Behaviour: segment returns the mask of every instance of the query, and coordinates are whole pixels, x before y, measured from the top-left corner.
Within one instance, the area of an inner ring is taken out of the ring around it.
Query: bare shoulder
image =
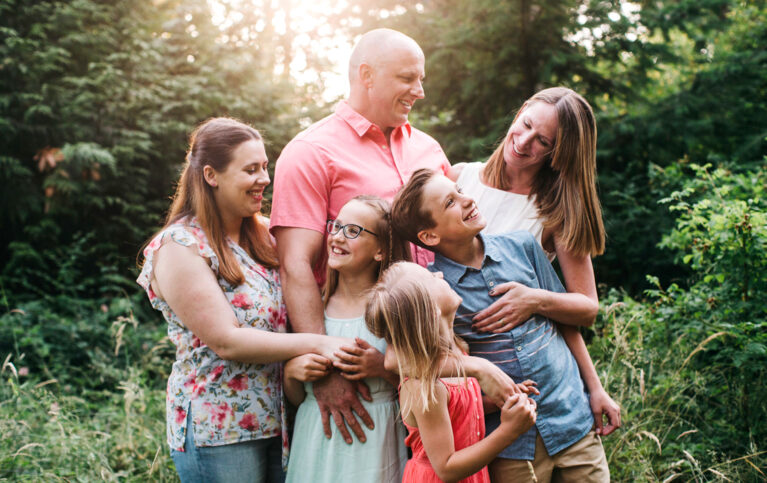
[[[178,242],[167,234],[162,240],[161,246],[157,250],[155,257],[155,266],[171,264],[172,265],[189,263],[191,261],[197,259],[204,260],[198,251],[195,244],[183,244]]]
[[[403,382],[400,389],[400,398],[401,406],[410,408],[417,417],[428,412],[435,407],[435,402],[433,401],[426,405],[421,392],[422,382],[417,379],[410,378]],[[449,400],[449,393],[445,385],[441,382],[435,380],[435,388],[436,406],[445,406]]]
[[[448,178],[456,182],[458,178],[467,164],[468,163],[462,162],[451,166],[447,174]]]
[[[163,240],[162,244],[157,250],[154,260],[151,283],[152,289],[160,298],[164,298],[162,287],[160,280],[167,284],[168,277],[182,273],[191,280],[197,279],[201,276],[212,274],[208,259],[205,259],[197,250],[195,245],[186,245],[172,241],[168,235]]]

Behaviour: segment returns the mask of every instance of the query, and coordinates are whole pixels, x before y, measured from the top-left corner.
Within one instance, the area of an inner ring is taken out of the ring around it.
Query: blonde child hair
[[[446,359],[455,353],[457,348],[467,352],[467,345],[455,335],[445,336],[440,329],[439,319],[440,311],[426,287],[420,281],[404,276],[402,268],[408,262],[397,262],[388,268],[373,289],[366,306],[365,321],[370,332],[383,339],[395,350],[400,375],[420,380],[420,399],[425,410],[437,402],[436,387],[438,376]],[[458,375],[465,378],[465,371],[460,358],[454,358]],[[413,407],[407,403],[402,409],[403,417],[407,417]]]

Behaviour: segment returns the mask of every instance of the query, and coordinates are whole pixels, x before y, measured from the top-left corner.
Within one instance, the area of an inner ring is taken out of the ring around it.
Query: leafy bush
[[[130,368],[142,367],[143,382],[160,387],[164,385],[170,366],[167,361],[173,355],[165,334],[166,326],[157,313],[151,310],[141,293],[132,298],[113,298],[109,304],[72,298],[62,295],[25,303],[0,316],[0,354],[7,355],[35,379],[55,379],[63,392],[69,394],[81,391],[104,391],[107,399]]]
[[[691,272],[687,288],[674,283],[664,289],[656,277],[647,277],[656,287],[646,292],[649,302],[639,303],[613,290],[604,301],[608,306],[595,327],[602,337],[595,338],[590,348],[595,358],[607,363],[602,372],[607,387],[623,405],[626,424],[619,434],[604,440],[615,479],[620,481],[638,478],[669,481],[677,477],[698,481],[762,481],[765,477],[767,429],[763,423],[767,418],[767,250],[767,221],[765,217],[767,176],[765,167],[742,173],[706,166],[678,164],[664,170],[669,177],[687,176],[680,189],[663,200],[677,216],[675,227],[664,237],[660,247],[671,250],[679,263],[687,265]]]

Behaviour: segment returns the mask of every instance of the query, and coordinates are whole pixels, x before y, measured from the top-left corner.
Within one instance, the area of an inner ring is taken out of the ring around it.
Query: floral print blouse
[[[183,323],[163,299],[153,292],[151,285],[154,256],[162,244],[172,241],[185,246],[195,246],[200,256],[207,260],[240,325],[258,330],[286,332],[286,309],[282,299],[278,270],[267,269],[252,259],[243,248],[228,239],[228,243],[243,271],[245,282],[238,286],[232,286],[218,275],[219,261],[209,244],[206,235],[195,218],[183,220],[166,228],[151,241],[144,251],[145,262],[137,281],[146,291],[153,307],[161,312],[168,324],[168,336],[176,347],[176,358],[168,381],[166,407],[168,443],[172,449],[183,451],[187,416],[191,410],[193,434],[196,446],[217,446],[277,436],[281,436],[283,443],[283,465],[287,459],[287,431],[282,386],[282,363],[252,364],[223,360],[196,337]]]

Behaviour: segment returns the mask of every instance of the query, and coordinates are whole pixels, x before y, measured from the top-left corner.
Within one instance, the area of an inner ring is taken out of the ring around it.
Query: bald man
[[[390,201],[415,170],[426,167],[447,173],[449,163],[439,144],[432,138],[408,124],[408,116],[416,101],[423,98],[424,54],[415,41],[402,33],[387,29],[377,29],[363,35],[352,52],[349,64],[350,96],[336,107],[335,112],[297,135],[283,150],[276,164],[271,222],[271,230],[277,241],[283,292],[292,329],[296,332],[324,333],[324,311],[319,288],[324,281],[326,260],[325,229],[327,220],[335,218],[339,210],[349,199],[361,194],[377,195]],[[365,441],[364,432],[354,413],[372,430],[373,422],[358,397],[369,398],[367,387],[362,383],[352,383],[335,373],[312,385],[327,437],[331,437],[329,415],[348,444],[352,442],[347,423],[360,441]],[[415,260],[424,265],[432,258],[430,252],[419,249]]]

